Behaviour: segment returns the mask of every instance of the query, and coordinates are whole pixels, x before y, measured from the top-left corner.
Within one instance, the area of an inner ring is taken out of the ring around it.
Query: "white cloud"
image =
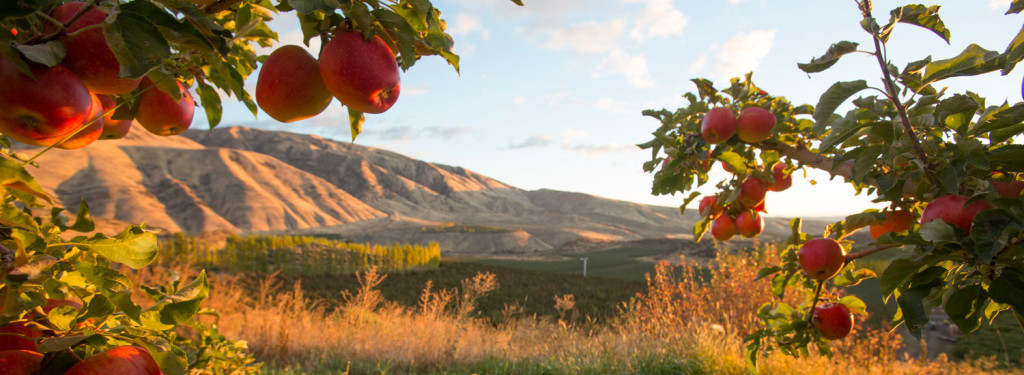
[[[408,87],[402,87],[400,91],[400,95],[409,96],[414,96],[426,94],[430,92],[429,87],[425,86],[412,86]]]
[[[573,129],[568,129],[563,132],[563,141],[566,142],[570,140],[577,139],[585,138],[588,134],[584,131],[580,131]]]
[[[563,145],[563,149],[576,152],[580,152],[590,156],[594,156],[607,153],[626,152],[631,152],[639,150],[638,146],[627,144],[607,143],[609,144],[587,144]]]
[[[623,20],[615,20],[604,23],[588,22],[560,28],[555,28],[549,31],[549,37],[544,46],[548,48],[556,49],[571,48],[577,52],[584,53],[606,52],[616,47],[620,36],[624,31],[625,26]]]
[[[600,78],[613,75],[620,75],[624,76],[629,84],[636,88],[646,88],[654,86],[647,63],[647,58],[643,55],[632,56],[618,47],[610,52],[608,56],[601,60],[598,64],[592,78]]]
[[[695,74],[700,71],[704,69],[707,65],[708,61],[708,53],[704,52],[697,56],[697,57],[690,65],[688,69],[688,74]]]
[[[417,139],[425,138],[450,139],[459,135],[470,133],[476,131],[472,128],[468,127],[446,126],[432,126],[424,127],[402,126],[392,126],[375,129],[364,130],[363,135],[376,138],[381,140],[399,143],[408,143]]]
[[[513,98],[513,103],[517,105],[523,105],[527,102],[527,98],[522,95],[518,95]]]
[[[573,96],[566,92],[562,92],[544,97],[550,107],[570,105],[615,113],[628,113],[632,109],[625,103],[609,98],[603,98],[595,100],[587,100]],[[570,135],[567,131],[566,136]]]
[[[728,0],[728,3],[732,5],[738,4],[739,3],[746,0]]]
[[[549,134],[537,134],[539,135],[534,135],[518,143],[508,145],[508,149],[520,149],[541,148],[549,145],[554,143],[554,137]]]
[[[636,25],[630,32],[630,37],[638,42],[642,42],[652,38],[665,38],[682,35],[688,20],[680,11],[673,6],[672,0],[650,0],[642,13],[636,21]]]
[[[746,34],[739,34],[730,39],[723,44],[717,54],[716,73],[722,78],[740,76],[757,68],[763,58],[768,54],[771,49],[776,31],[777,30],[756,30]]]
[[[1011,0],[990,0],[988,4],[988,8],[994,10],[1004,9],[1008,9],[1011,3]]]
[[[478,35],[484,40],[489,40],[490,36],[490,31],[484,28],[481,19],[475,16],[463,13],[459,13],[450,22],[447,31],[454,36],[465,36],[474,34]]]

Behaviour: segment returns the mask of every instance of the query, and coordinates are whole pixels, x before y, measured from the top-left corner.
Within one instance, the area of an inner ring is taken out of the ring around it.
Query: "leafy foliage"
[[[810,346],[828,354],[830,345],[813,328],[809,313],[820,301],[838,299],[831,288],[853,285],[875,272],[855,268],[855,259],[892,248],[901,253],[880,276],[883,296],[896,299],[899,309],[893,318],[893,326],[905,323],[916,336],[928,318],[930,306],[940,306],[966,334],[978,329],[982,319],[992,319],[1002,311],[1016,315],[1024,328],[1024,289],[1024,204],[1019,194],[999,192],[998,184],[1020,183],[1024,159],[1017,141],[1024,132],[1024,113],[1019,104],[986,105],[986,99],[972,92],[950,94],[935,85],[948,78],[973,76],[998,71],[1007,74],[1021,59],[1020,34],[1001,53],[972,44],[956,57],[934,60],[929,57],[908,63],[902,70],[886,58],[885,45],[894,34],[895,25],[901,23],[926,28],[948,43],[950,32],[941,20],[938,6],[907,5],[891,10],[889,23],[880,27],[872,15],[871,1],[858,1],[862,27],[869,35],[875,51],[865,51],[879,64],[882,87],[874,87],[866,80],[837,82],[824,92],[815,106],[792,104],[783,97],[769,94],[755,86],[750,76],[732,79],[727,87],[717,90],[708,79],[694,79],[698,92],[683,95],[690,104],[675,111],[649,109],[643,113],[662,122],[651,141],[639,146],[652,151],[652,160],[644,164],[645,171],[655,172],[652,194],[685,193],[709,182],[708,167],[717,160],[729,165],[734,177],[717,183],[719,200],[735,201],[740,183],[749,176],[771,179],[771,165],[781,161],[790,169],[816,168],[845,179],[860,194],[874,194],[892,210],[907,210],[917,218],[935,197],[952,194],[970,197],[968,204],[985,200],[987,208],[975,216],[972,231],[938,220],[917,224],[905,233],[885,233],[869,244],[845,242],[847,267],[823,286],[807,278],[796,263],[796,252],[811,236],[801,231],[799,218],[793,221],[793,234],[783,246],[781,264],[764,268],[757,278],[770,278],[778,298],[794,292],[805,295],[804,301],[796,306],[777,300],[766,303],[758,312],[765,326],[748,337],[748,355],[752,365],[766,348],[775,348],[794,355],[807,355]],[[771,139],[751,144],[735,139],[714,146],[699,135],[703,113],[719,105],[736,110],[752,106],[769,107],[779,120]],[[881,213],[871,209],[829,226],[823,236],[841,240],[857,229],[885,221]],[[856,50],[858,43],[843,41],[831,45],[825,54],[797,67],[810,74],[827,70]],[[847,296],[838,300],[854,310],[863,310],[864,303]],[[694,226],[696,239],[707,229],[709,218]],[[1020,12],[1015,1],[1008,13]],[[665,157],[671,161],[655,171]],[[688,196],[682,208],[699,194]],[[865,95],[865,89],[883,94]],[[851,108],[844,114],[836,113],[842,108]]]
[[[131,344],[148,350],[165,374],[206,373],[257,373],[260,368],[246,352],[246,342],[228,340],[213,326],[200,323],[195,316],[217,313],[201,307],[210,292],[205,272],[190,281],[174,279],[167,286],[136,286],[124,272],[125,268],[138,269],[151,265],[158,256],[157,235],[140,224],[129,227],[115,237],[95,233],[88,205],[82,201],[72,222],[25,168],[33,162],[16,156],[7,137],[0,137],[0,312],[0,326],[17,321],[41,329],[42,336],[33,340],[36,349],[46,355],[43,363],[72,363],[112,347]],[[283,13],[292,13],[298,18],[307,47],[312,38],[328,39],[339,32],[359,30],[368,38],[379,35],[396,54],[395,59],[403,69],[410,69],[422,56],[439,56],[459,71],[459,58],[452,50],[454,43],[439,12],[429,0],[171,0],[137,1],[86,0],[66,23],[48,15],[67,0],[24,1],[18,0],[0,4],[0,57],[31,78],[33,65],[59,65],[68,53],[65,42],[74,32],[67,30],[75,20],[94,8],[106,11],[106,17],[98,27],[120,66],[119,78],[148,78],[177,101],[180,97],[176,82],[195,88],[211,129],[221,123],[224,97],[234,97],[256,115],[258,107],[244,83],[266,58],[257,55],[258,48],[274,46],[278,35],[269,22]],[[141,93],[148,87],[117,95],[114,119],[132,119],[138,110]],[[349,110],[353,138],[361,132],[364,114]],[[413,262],[436,263],[436,258],[409,257],[401,245],[402,265]],[[78,306],[47,306],[56,300],[70,300]],[[389,250],[379,255],[366,248],[369,257],[392,255]],[[137,301],[140,293],[151,300],[148,304]]]

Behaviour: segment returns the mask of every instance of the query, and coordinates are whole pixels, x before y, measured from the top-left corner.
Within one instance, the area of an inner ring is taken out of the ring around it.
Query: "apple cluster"
[[[288,45],[275,49],[264,62],[259,72],[255,95],[257,103],[262,110],[278,121],[288,123],[313,117],[324,111],[332,100],[332,96],[353,111],[376,114],[385,112],[396,102],[400,92],[400,81],[399,68],[393,52],[379,36],[373,36],[367,40],[361,32],[351,30],[341,32],[324,45],[318,60],[300,46]]]
[[[765,199],[768,191],[782,192],[792,186],[792,175],[786,172],[786,165],[780,162],[772,165],[772,182],[758,177],[750,176],[743,180],[738,189],[738,196],[732,204],[721,204],[720,195],[702,197],[698,208],[701,216],[712,220],[710,230],[712,235],[716,240],[723,241],[729,240],[737,234],[747,238],[754,238],[764,231],[764,221],[760,214],[765,211]],[[727,164],[722,163],[728,172]]]
[[[5,58],[0,58],[0,132],[16,141],[37,146],[73,149],[84,147],[99,139],[123,138],[130,130],[133,119],[113,119],[115,108],[133,100],[136,109],[134,119],[147,130],[157,135],[171,135],[181,133],[189,127],[193,119],[194,102],[187,88],[180,82],[176,82],[178,91],[174,96],[158,88],[147,78],[120,78],[121,66],[108,45],[101,26],[107,16],[106,11],[92,7],[71,24],[60,37],[67,53],[58,65],[48,66],[30,62],[28,67],[31,77]],[[71,21],[85,2],[69,2],[61,5],[51,12],[50,17],[64,23]]]
[[[25,320],[9,323],[0,327],[0,373],[12,375],[28,375],[37,373],[42,367],[43,354],[37,351],[36,340],[41,337],[53,336],[54,332],[47,327],[46,319],[33,311],[25,315]],[[69,367],[64,374],[79,375],[122,374],[155,375],[162,374],[153,357],[144,349],[134,346],[117,346],[91,356]],[[66,306],[76,310],[81,310],[83,306],[79,302],[65,299],[49,299],[41,311],[46,314],[59,307]]]

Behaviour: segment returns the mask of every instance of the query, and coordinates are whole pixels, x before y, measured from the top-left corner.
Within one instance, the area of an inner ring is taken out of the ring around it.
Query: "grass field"
[[[471,263],[524,270],[550,272],[583,276],[583,262],[581,258],[587,257],[587,277],[600,277],[626,280],[643,281],[645,273],[653,272],[655,264],[640,258],[665,254],[666,250],[662,249],[631,247],[624,247],[593,251],[558,254],[559,259],[551,260],[527,260],[476,258],[469,258],[457,259],[461,262]]]

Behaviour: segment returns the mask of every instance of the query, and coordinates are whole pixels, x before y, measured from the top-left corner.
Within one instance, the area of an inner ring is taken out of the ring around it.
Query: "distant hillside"
[[[308,135],[234,127],[206,131],[190,130],[181,136],[157,137],[135,128],[124,140],[98,142],[78,151],[52,150],[38,160],[48,173],[35,173],[43,186],[69,208],[75,208],[81,198],[89,202],[94,217],[105,218],[112,228],[124,223],[145,222],[149,227],[174,232],[292,232],[334,234],[352,240],[388,243],[437,241],[446,252],[478,253],[543,251],[581,242],[609,242],[656,238],[687,239],[697,216],[692,211],[682,216],[676,208],[637,204],[576,193],[548,190],[525,191],[465,169],[416,160],[390,151]],[[768,237],[788,235],[788,225],[782,220],[768,220]]]

